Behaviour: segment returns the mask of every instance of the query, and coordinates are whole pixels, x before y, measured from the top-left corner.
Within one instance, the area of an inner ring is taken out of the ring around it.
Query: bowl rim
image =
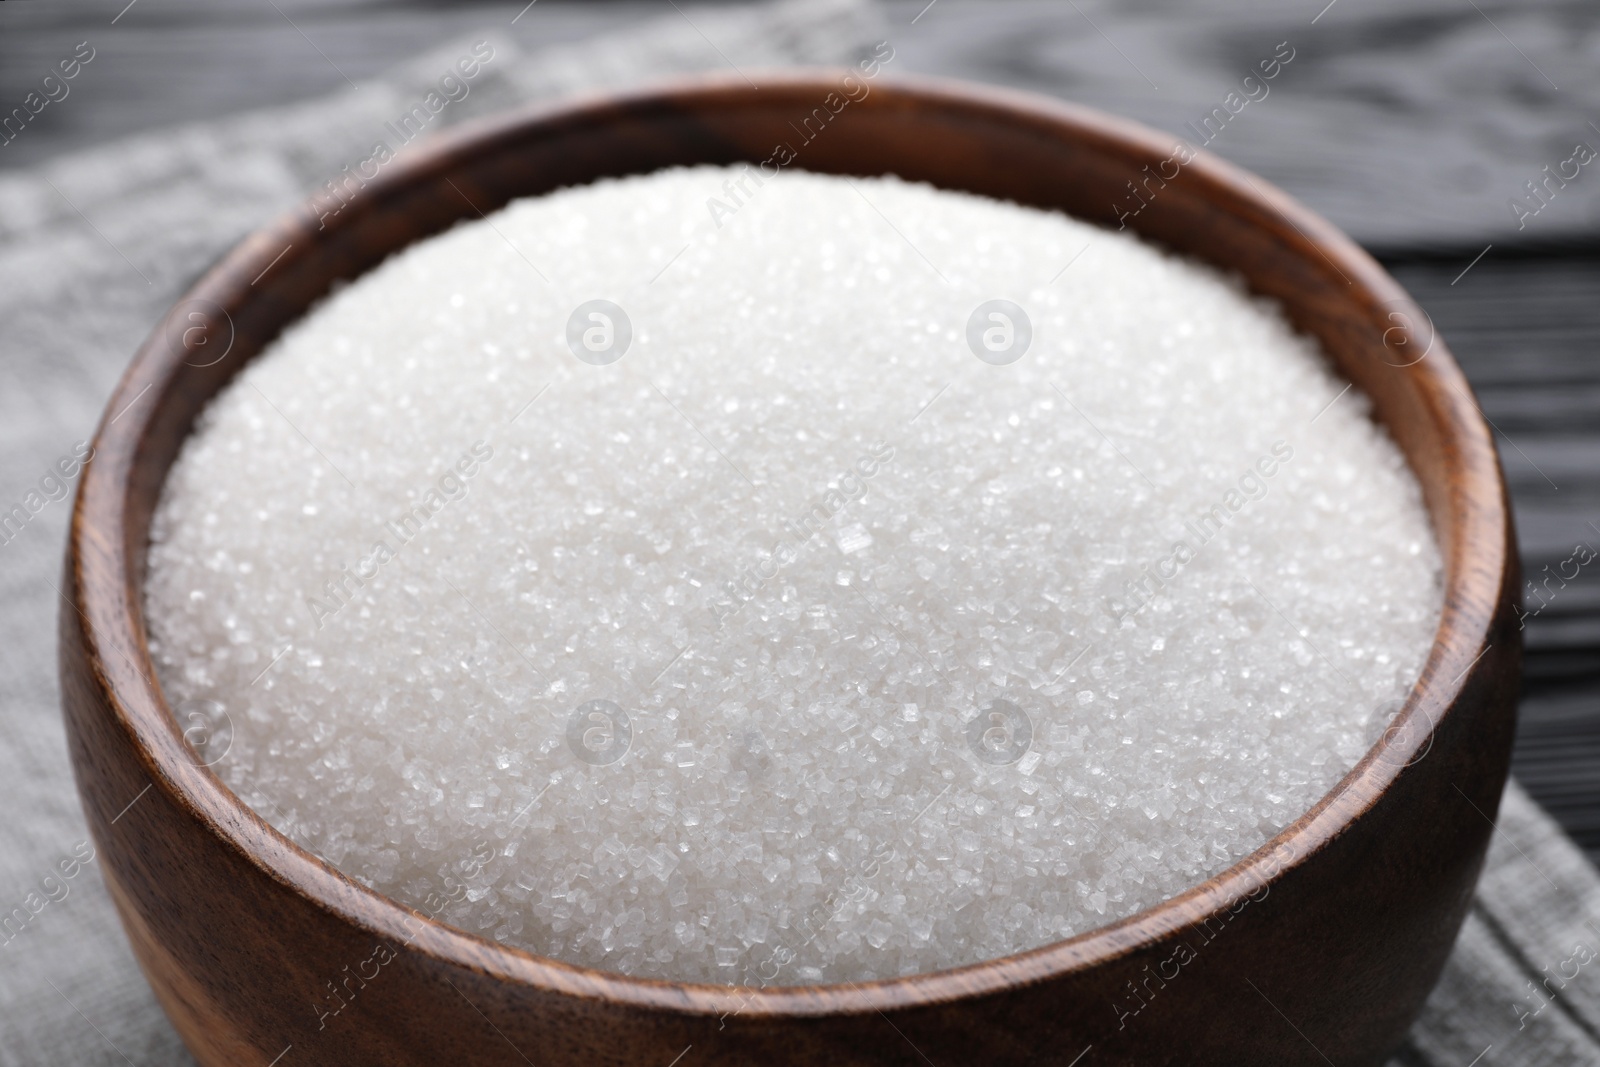
[[[158,683],[146,640],[142,592],[145,557],[127,546],[132,469],[166,389],[150,405],[137,403],[153,385],[169,386],[183,362],[161,339],[167,311],[135,354],[104,409],[75,499],[68,542],[69,606],[80,614],[92,685],[136,750],[153,785],[173,804],[273,880],[345,923],[439,963],[547,993],[696,1016],[739,1013],[769,1018],[852,1014],[938,1004],[1026,986],[1109,962],[1194,927],[1302,865],[1376,803],[1405,767],[1424,756],[1490,647],[1499,589],[1512,559],[1505,488],[1493,442],[1461,371],[1438,338],[1427,357],[1406,368],[1448,450],[1447,528],[1435,528],[1445,565],[1440,620],[1423,670],[1390,730],[1304,814],[1227,870],[1129,916],[1029,950],[942,970],[868,981],[807,985],[731,986],[634,977],[548,958],[462,931],[357,882],[274,829],[206,767],[193,760]],[[493,154],[507,136],[537,127],[605,120],[615,112],[675,99],[729,106],[757,97],[742,75],[712,73],[518,108],[446,130],[389,163],[356,197],[389,195],[474,155]],[[1177,139],[1123,118],[1045,96],[949,79],[896,75],[879,79],[873,97],[949,109],[963,109],[1116,148],[1131,156],[1162,158]],[[1219,209],[1277,213],[1300,233],[1303,258],[1315,252],[1377,306],[1426,317],[1376,261],[1328,222],[1271,185],[1201,149],[1185,167],[1191,181],[1212,186]],[[289,238],[307,236],[307,200],[240,241],[173,304],[238,296],[240,281],[266,273]],[[827,93],[847,71],[833,67],[760,71],[762,88]]]

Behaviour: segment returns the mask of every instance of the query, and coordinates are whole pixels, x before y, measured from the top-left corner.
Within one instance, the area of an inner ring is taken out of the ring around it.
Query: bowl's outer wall
[[[1395,283],[1345,238],[1280,194],[1211,159],[1187,165],[1129,224],[1146,237],[1241,273],[1255,290],[1278,298],[1368,396],[1417,471],[1448,562],[1448,595],[1439,643],[1401,721],[1410,725],[1268,848],[1172,903],[1057,946],[953,972],[853,987],[750,991],[632,982],[503,950],[419,919],[349,882],[272,832],[188,755],[152,677],[139,606],[149,518],[167,470],[199,410],[233,373],[340,278],[355,277],[401,247],[519,197],[593,179],[680,164],[765,160],[786,140],[806,170],[899,176],[1043,206],[1114,225],[1128,188],[1174,147],[1138,127],[1033,98],[935,83],[878,83],[807,144],[790,127],[839,87],[837,73],[764,78],[759,94],[735,84],[704,84],[504,119],[400,160],[334,216],[303,211],[248,239],[188,294],[229,312],[232,350],[210,366],[164,324],[144,346],[108,411],[153,382],[153,399],[102,430],[74,512],[60,644],[64,704],[78,785],[108,883],[136,953],[170,1017],[202,1064],[285,1064],[672,1064],[916,1064],[1085,1064],[1379,1064],[1403,1034],[1441,970],[1469,904],[1508,767],[1521,650],[1512,610],[1518,582],[1506,494],[1488,433],[1442,343],[1412,367],[1383,342],[1395,308],[1417,315]]]

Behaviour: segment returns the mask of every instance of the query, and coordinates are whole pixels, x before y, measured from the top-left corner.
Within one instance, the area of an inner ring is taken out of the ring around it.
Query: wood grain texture
[[[1270,4],[1255,0],[1081,0],[1075,8],[1058,0],[939,0],[923,15],[929,0],[880,0],[898,71],[953,76],[1042,92],[1115,112],[1182,136],[1284,40],[1297,54],[1260,103],[1251,103],[1210,147],[1291,191],[1371,249],[1399,251],[1485,242],[1595,240],[1600,233],[1600,181],[1577,180],[1521,231],[1507,201],[1545,166],[1567,158],[1576,140],[1598,143],[1587,123],[1600,111],[1600,82],[1591,75],[1600,37],[1600,7],[1580,0],[1396,0],[1381,4]],[[123,7],[22,2],[0,3],[0,112],[15,106],[72,44],[88,38],[101,52],[62,107],[49,106],[25,135],[0,151],[0,169],[40,163],[68,146],[86,146],[143,129],[336,91],[447,39],[503,33],[532,49],[678,14],[659,0],[542,0],[513,24],[527,0],[276,0],[276,8],[259,0],[142,0],[112,27],[108,23]],[[751,65],[691,3],[678,4],[736,64]]]
[[[1600,362],[1594,358],[1595,338],[1600,335],[1600,250],[1575,248],[1559,254],[1496,245],[1483,259],[1462,273],[1484,247],[1462,246],[1453,256],[1409,255],[1386,264],[1425,309],[1438,331],[1447,338],[1496,434],[1514,508],[1524,578],[1540,590],[1526,595],[1526,662],[1512,770],[1518,781],[1584,849],[1592,862],[1600,863],[1600,567],[1597,561],[1578,567],[1587,552],[1600,549]]]
[[[1395,730],[1307,815],[1233,869],[1150,911],[1064,942],[959,970],[851,985],[746,990],[626,979],[513,951],[439,924],[354,883],[273,831],[191,756],[154,682],[140,607],[149,518],[167,469],[205,400],[336,281],[358,275],[398,248],[513,199],[570,183],[688,163],[762,161],[839,82],[835,72],[764,75],[757,93],[739,77],[519,114],[452,135],[388,169],[324,227],[301,211],[251,237],[199,281],[179,309],[221,308],[233,335],[227,358],[198,360],[178,329],[157,328],[110,401],[74,511],[60,646],[64,702],[78,784],[111,887],[140,960],[174,1022],[204,1064],[269,1063],[290,1047],[294,1063],[668,1064],[692,1045],[685,1067],[709,1063],[1068,1064],[1091,1046],[1096,1064],[1378,1064],[1406,1030],[1449,952],[1480,868],[1509,758],[1521,651],[1511,601],[1519,580],[1508,506],[1491,436],[1442,340],[1419,362],[1399,367],[1391,315],[1419,316],[1398,285],[1348,239],[1277,191],[1214,158],[1195,159],[1130,223],[1145,236],[1242,274],[1256,291],[1277,297],[1372,402],[1417,471],[1447,562],[1447,599],[1436,644]],[[881,82],[799,151],[798,166],[832,173],[887,173],[1072,213],[1111,225],[1126,182],[1170,154],[1170,139],[1101,115],[1029,96],[944,82]],[[320,1021],[313,1005],[376,954],[393,952],[339,1016]]]

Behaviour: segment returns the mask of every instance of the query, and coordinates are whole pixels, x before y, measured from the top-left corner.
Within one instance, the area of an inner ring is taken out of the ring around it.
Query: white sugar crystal
[[[853,523],[838,529],[836,536],[837,543],[841,552],[847,555],[862,551],[872,544],[873,538],[863,525],[859,523]]]
[[[1302,814],[1355,763],[1417,678],[1440,612],[1440,561],[1415,482],[1395,447],[1276,308],[1213,271],[1064,217],[897,181],[781,173],[709,216],[737,175],[708,167],[598,183],[529,201],[410,248],[326,300],[215,398],[171,473],[154,523],[147,592],[152,645],[169,702],[226,720],[204,753],[227,783],[287,835],[369,885],[475,934],[582,964],[649,977],[786,985],[879,978],[959,965],[1043,944],[1143,910],[1232,864]]]

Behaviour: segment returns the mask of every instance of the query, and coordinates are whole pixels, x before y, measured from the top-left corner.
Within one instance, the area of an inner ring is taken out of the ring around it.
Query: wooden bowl
[[[165,476],[198,412],[238,369],[341,279],[354,278],[400,248],[525,195],[673,165],[765,160],[841,82],[842,72],[801,72],[690,83],[513,114],[440,139],[393,163],[341,206],[326,197],[246,239],[202,278],[142,347],[108,405],[77,499],[68,549],[60,663],[72,759],[106,882],[149,981],[189,1047],[203,1064],[649,1064],[1084,1064],[1379,1064],[1411,1023],[1451,949],[1481,867],[1508,764],[1521,656],[1512,609],[1519,581],[1506,493],[1490,434],[1455,363],[1397,284],[1349,239],[1272,187],[1206,155],[1173,169],[1171,137],[1050,99],[944,82],[881,79],[799,151],[795,165],[820,172],[901,177],[1071,213],[1116,228],[1133,181],[1169,175],[1128,224],[1145,237],[1244,276],[1255,291],[1277,298],[1368,396],[1419,477],[1445,560],[1447,593],[1434,647],[1395,728],[1306,816],[1222,875],[1133,917],[1036,950],[949,971],[858,984],[753,989],[642,980],[558,963],[465,934],[357,884],[270,828],[194,756],[155,682],[141,607],[149,521]]]

